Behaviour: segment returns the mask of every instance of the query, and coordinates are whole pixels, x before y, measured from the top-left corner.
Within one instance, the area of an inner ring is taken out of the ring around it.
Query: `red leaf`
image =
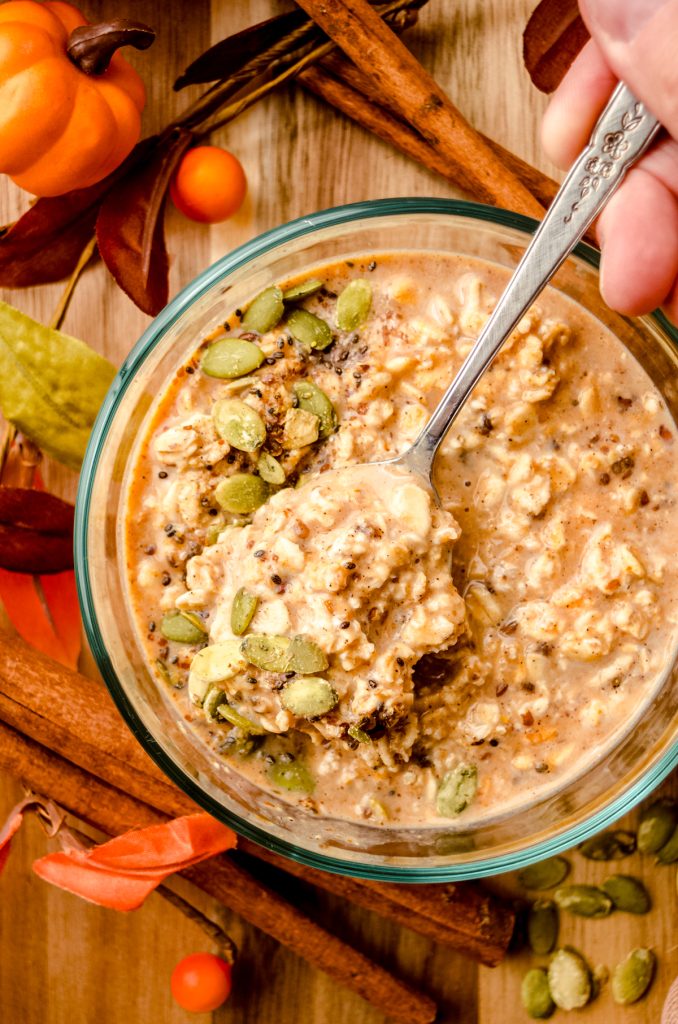
[[[577,0],[541,0],[528,21],[523,36],[523,55],[524,63],[534,85],[543,92],[549,93],[555,90],[574,60],[589,38],[589,33],[579,13]]]
[[[41,878],[97,904],[124,911],[136,909],[166,877],[235,846],[237,838],[232,831],[205,813],[198,813],[179,818],[163,824],[129,832],[97,847],[87,850],[71,849],[44,857],[33,863],[34,870]]]
[[[99,208],[103,199],[117,181],[143,160],[156,139],[150,138],[139,143],[121,166],[106,178],[88,188],[72,191],[61,196],[38,199],[0,238],[0,287],[27,287],[61,280],[72,272],[85,246],[94,233]]]
[[[100,254],[117,283],[140,309],[150,315],[156,315],[168,301],[168,259],[165,244],[163,223],[166,194],[172,174],[183,154],[193,141],[193,134],[183,130],[176,130],[157,145],[150,159],[138,173],[119,182],[111,191],[102,204],[96,224],[97,240]]]
[[[67,571],[40,577],[40,583],[54,630],[64,649],[66,657],[64,664],[72,668],[77,667],[82,644],[81,620],[74,571]]]
[[[5,866],[9,856],[12,838],[16,833],[20,827],[23,821],[23,809],[22,805],[18,805],[10,813],[3,827],[0,831],[0,874]]]
[[[73,551],[72,542],[74,507],[51,494],[34,489],[0,486],[0,567],[14,572],[27,573],[47,573],[60,572],[73,567]]]

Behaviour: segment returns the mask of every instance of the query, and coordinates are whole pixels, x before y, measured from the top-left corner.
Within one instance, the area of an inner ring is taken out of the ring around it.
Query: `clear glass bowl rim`
[[[82,465],[76,503],[74,535],[74,558],[79,600],[86,636],[96,661],[117,708],[142,747],[171,780],[204,809],[245,837],[286,857],[309,866],[338,874],[391,881],[430,883],[482,877],[517,869],[564,851],[611,824],[651,793],[678,764],[678,740],[674,743],[650,769],[604,808],[562,833],[515,853],[485,857],[471,863],[428,866],[402,866],[352,863],[301,848],[267,833],[216,803],[182,768],[166,755],[136,715],[111,664],[95,612],[87,554],[87,541],[91,502],[91,487],[111,423],[134,375],[177,318],[219,280],[281,244],[325,228],[377,217],[425,214],[466,217],[532,234],[538,225],[536,220],[507,210],[467,201],[430,198],[399,197],[341,205],[302,217],[260,234],[222,257],[188,284],[148,326],[121,366],[105,398],[95,422]],[[600,261],[599,252],[584,242],[579,244],[573,254],[598,270]],[[658,311],[650,316],[678,348],[678,330]]]

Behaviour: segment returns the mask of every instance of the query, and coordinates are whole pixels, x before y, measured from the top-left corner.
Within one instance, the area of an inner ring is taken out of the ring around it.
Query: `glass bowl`
[[[511,870],[571,846],[615,820],[653,790],[678,761],[678,675],[674,657],[649,699],[619,733],[603,756],[518,812],[501,811],[474,827],[456,823],[418,828],[351,822],[316,815],[252,784],[206,747],[187,726],[173,704],[150,675],[132,625],[126,592],[121,527],[125,483],[133,452],[155,400],[202,337],[223,320],[224,312],[243,304],[271,282],[286,279],[307,266],[367,252],[429,250],[462,253],[513,268],[523,253],[536,222],[509,212],[466,202],[404,198],[368,202],[332,209],[290,223],[262,235],[222,258],[185,288],[150,325],[124,363],[107,396],[93,430],[82,470],[75,524],[76,569],[84,622],[91,648],[118,708],[144,748],[169,777],[201,806],[245,836],[284,855],[325,870],[378,879],[430,882],[476,877]],[[678,335],[660,314],[631,321],[607,310],[598,293],[598,253],[582,244],[559,272],[552,285],[584,306],[623,340],[660,389],[674,415],[678,412]]]

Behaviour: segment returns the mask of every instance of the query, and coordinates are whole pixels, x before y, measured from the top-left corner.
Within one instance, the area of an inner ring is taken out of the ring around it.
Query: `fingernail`
[[[630,42],[661,8],[666,4],[667,0],[616,0],[582,0],[581,6],[586,22],[612,40],[623,42]]]

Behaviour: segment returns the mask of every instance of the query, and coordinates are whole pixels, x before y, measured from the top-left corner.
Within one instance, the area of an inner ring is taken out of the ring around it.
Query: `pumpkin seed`
[[[201,362],[201,370],[209,376],[217,378],[228,378],[232,379],[244,376],[251,373],[259,367],[264,359],[264,353],[258,346],[249,341],[231,338],[226,338],[215,342],[209,346]]]
[[[474,799],[477,791],[477,769],[475,765],[460,764],[444,776],[438,789],[436,801],[438,814],[445,817],[453,817],[464,811]]]
[[[267,734],[267,730],[262,726],[243,715],[230,705],[226,703],[222,703],[218,708],[218,714],[244,733],[248,735],[252,735],[263,736]]]
[[[219,505],[227,512],[245,514],[253,512],[265,502],[269,495],[269,487],[261,477],[246,473],[236,473],[222,480],[216,488],[214,496]]]
[[[285,472],[282,466],[276,458],[267,452],[262,452],[259,456],[257,467],[258,472],[262,479],[268,483],[275,486],[279,486],[285,483]]]
[[[647,991],[652,981],[656,962],[656,958],[651,949],[643,948],[636,948],[630,952],[626,958],[615,967],[612,978],[611,989],[613,998],[619,1005],[627,1005],[637,1002]]]
[[[649,912],[651,904],[650,897],[643,883],[633,876],[617,874],[606,879],[602,884],[601,888],[611,899],[616,909],[629,913],[642,914]]]
[[[372,303],[372,289],[370,283],[363,279],[355,279],[350,282],[338,296],[336,310],[336,321],[339,328],[345,331],[354,331],[367,319]]]
[[[296,635],[292,640],[289,650],[286,670],[296,672],[300,674],[313,674],[326,670],[328,666],[328,660],[324,651],[313,641],[301,635]]]
[[[590,918],[602,918],[608,916],[613,908],[613,902],[610,896],[599,888],[591,885],[577,884],[559,887],[554,894],[555,901],[559,908],[579,916]]]
[[[294,386],[294,391],[300,409],[312,413],[317,416],[320,421],[320,427],[319,434],[321,438],[326,438],[337,429],[337,417],[333,404],[325,393],[310,380],[299,381]]]
[[[171,611],[164,615],[160,625],[160,631],[165,638],[171,641],[187,644],[196,644],[204,641],[206,637],[206,629],[198,617],[179,611]]]
[[[217,434],[235,448],[241,451],[253,452],[262,445],[266,438],[266,430],[264,422],[257,411],[241,399],[235,398],[229,398],[216,401],[212,409],[212,416]]]
[[[527,935],[529,946],[536,955],[543,955],[549,953],[555,948],[558,934],[559,924],[558,911],[552,900],[538,900],[533,903],[528,912],[527,923]]]
[[[251,734],[245,734],[241,729],[233,728],[220,743],[218,749],[220,753],[226,756],[238,756],[244,758],[249,756],[260,747],[263,741],[262,736]]]
[[[553,956],[549,965],[547,975],[551,996],[557,1007],[566,1010],[579,1009],[586,1005],[590,998],[592,989],[590,972],[587,963],[579,953],[568,946],[557,951]]]
[[[296,309],[287,317],[286,327],[295,339],[309,349],[323,350],[329,346],[333,340],[333,335],[330,326],[323,320],[305,309]]]
[[[283,446],[289,450],[303,448],[318,440],[321,425],[319,417],[310,411],[300,408],[292,408],[287,410],[283,430]]]
[[[633,853],[636,848],[636,838],[633,832],[622,830],[604,832],[592,837],[581,844],[580,849],[581,854],[588,859],[596,861],[605,861],[621,859]]]
[[[279,322],[284,312],[283,295],[281,289],[276,286],[270,286],[253,299],[245,313],[242,322],[242,327],[247,331],[254,331],[260,334],[264,334],[273,329]]]
[[[337,694],[327,680],[316,676],[302,676],[288,680],[281,694],[281,702],[284,708],[296,716],[301,718],[314,719],[326,714],[334,708],[338,701]]]
[[[299,760],[288,763],[277,762],[269,767],[267,773],[269,778],[273,784],[289,791],[294,791],[306,793],[311,793],[316,783],[306,767]]]
[[[225,704],[227,700],[226,693],[219,687],[215,685],[211,685],[203,701],[202,707],[208,722],[212,723],[218,720],[216,716],[217,712],[221,705]]]
[[[368,743],[372,742],[371,737],[363,730],[357,726],[350,726],[347,731],[347,735],[359,743]]]
[[[661,847],[657,853],[656,863],[663,864],[670,864],[678,861],[678,825],[668,841]]]
[[[310,296],[320,290],[323,286],[323,282],[316,278],[311,278],[287,289],[283,293],[283,301],[287,303],[298,301]]]
[[[546,969],[540,968],[532,968],[524,977],[521,984],[521,999],[524,1007],[529,1016],[534,1019],[545,1019],[551,1016],[555,1010],[555,1004],[551,996]]]
[[[561,857],[555,856],[528,866],[518,873],[518,881],[525,889],[542,890],[553,888],[561,883],[568,874],[570,867],[568,861]]]
[[[232,632],[237,636],[241,636],[247,629],[255,613],[258,603],[258,598],[254,595],[250,594],[245,588],[240,588],[234,596],[231,611],[230,623]]]
[[[677,823],[675,803],[667,800],[658,800],[643,812],[639,823],[637,844],[640,852],[647,853],[657,853],[672,835]]]
[[[240,644],[240,650],[248,662],[266,671],[275,672],[286,672],[288,663],[289,651],[292,642],[286,637],[264,634],[250,634]]]
[[[191,663],[188,683],[189,695],[194,704],[202,705],[211,685],[233,677],[247,667],[247,663],[240,651],[240,641],[234,640],[228,640],[205,647],[194,656]]]

